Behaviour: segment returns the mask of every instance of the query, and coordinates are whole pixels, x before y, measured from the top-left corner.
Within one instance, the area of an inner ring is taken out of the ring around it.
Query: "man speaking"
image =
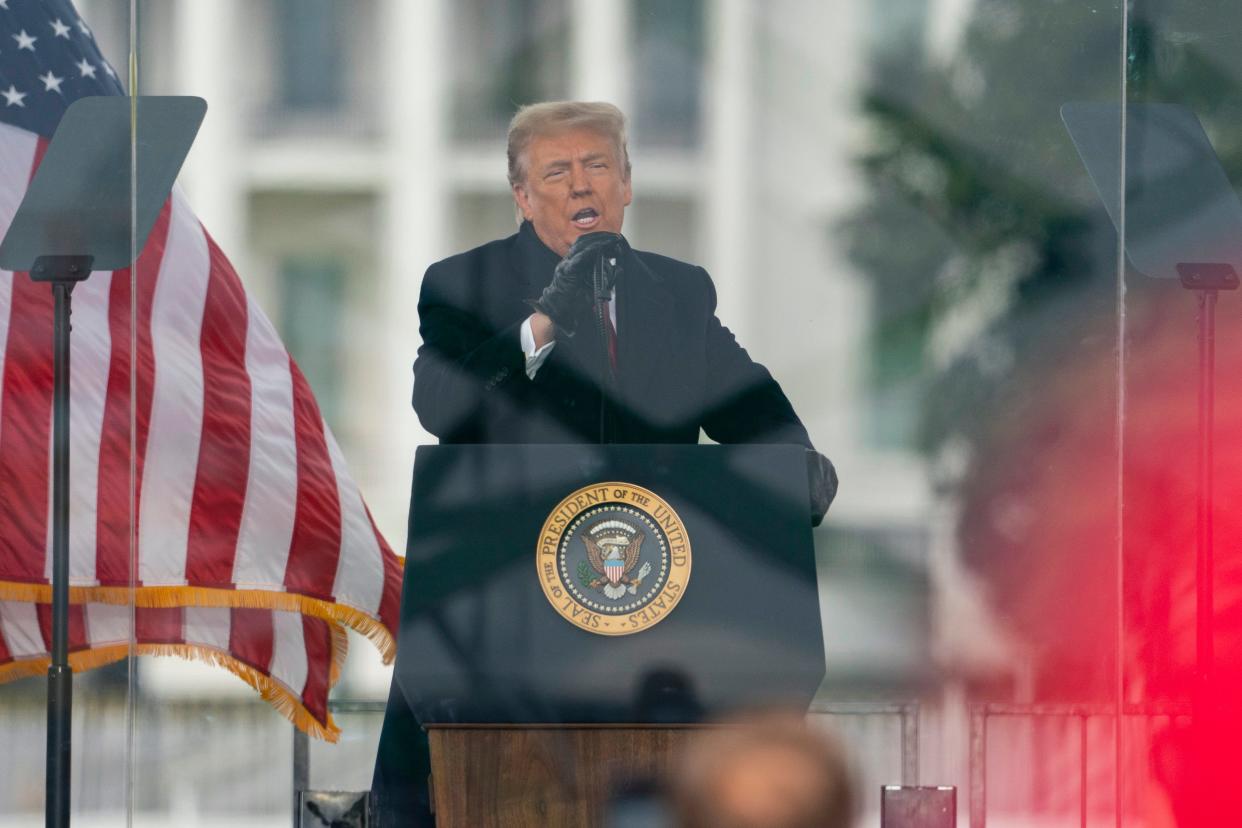
[[[697,443],[701,432],[720,443],[794,444],[807,448],[810,489],[809,519],[818,525],[837,491],[832,463],[813,450],[808,434],[779,385],[764,367],[753,361],[715,316],[716,293],[708,274],[699,267],[631,248],[621,233],[632,190],[623,114],[607,103],[551,102],[522,107],[513,118],[508,132],[508,177],[521,220],[518,233],[433,264],[424,276],[418,308],[422,342],[414,366],[413,406],[422,424],[443,443]],[[403,731],[386,724],[373,786],[381,824],[431,824],[426,784],[429,767],[426,735],[409,728],[409,715]],[[404,706],[394,680],[393,699]]]
[[[753,361],[715,316],[716,296],[710,277],[702,268],[630,247],[620,232],[633,193],[623,114],[611,103],[549,102],[522,107],[513,118],[508,135],[508,176],[521,221],[518,233],[433,264],[425,275],[418,308],[422,343],[415,363],[413,405],[423,425],[443,443],[697,443],[701,430],[715,442],[813,445],[782,389],[763,366]],[[820,521],[836,489],[835,474],[825,457],[810,454],[813,522]]]

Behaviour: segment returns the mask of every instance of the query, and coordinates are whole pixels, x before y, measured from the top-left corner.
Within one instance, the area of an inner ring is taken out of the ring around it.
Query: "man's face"
[[[514,197],[524,217],[532,223],[539,238],[561,257],[565,256],[579,235],[596,231],[621,232],[625,207],[631,203],[632,196],[630,183],[612,142],[606,137],[590,129],[572,129],[534,138],[527,149],[525,182],[513,186]]]

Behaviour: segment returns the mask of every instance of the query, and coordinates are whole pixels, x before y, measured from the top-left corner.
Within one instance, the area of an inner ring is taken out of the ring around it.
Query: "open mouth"
[[[584,228],[588,228],[593,226],[599,221],[599,216],[596,210],[588,207],[581,210],[574,214],[572,221],[577,227]]]

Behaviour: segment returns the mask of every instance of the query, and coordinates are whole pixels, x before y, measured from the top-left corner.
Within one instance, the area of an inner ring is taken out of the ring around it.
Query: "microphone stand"
[[[615,285],[615,269],[617,258],[615,251],[611,255],[603,254],[597,259],[593,271],[593,294],[595,299],[594,318],[603,356],[600,389],[600,404],[599,443],[604,444],[610,442],[607,426],[607,412],[610,393],[617,389],[618,378],[610,357],[610,338],[608,330],[609,301],[611,292]]]

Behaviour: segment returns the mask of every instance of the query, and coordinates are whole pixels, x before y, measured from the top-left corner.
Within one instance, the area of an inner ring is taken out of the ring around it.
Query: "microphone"
[[[606,231],[595,231],[578,236],[566,258],[571,258],[579,251],[589,251],[596,257],[593,266],[593,295],[597,302],[608,301],[622,268],[622,259],[628,247],[626,240],[619,234]]]

